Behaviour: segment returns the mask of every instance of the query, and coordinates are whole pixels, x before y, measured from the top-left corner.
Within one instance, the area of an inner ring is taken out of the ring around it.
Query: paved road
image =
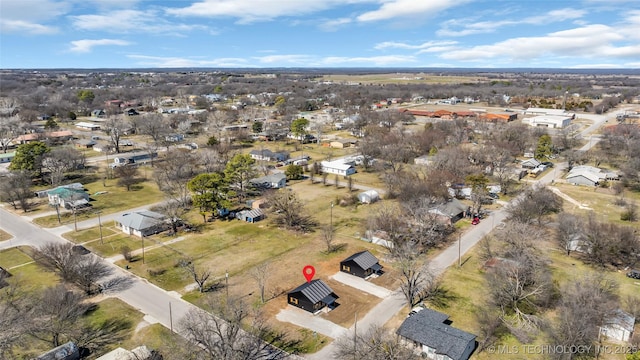
[[[197,307],[176,297],[141,278],[135,276],[117,266],[105,261],[113,270],[115,275],[120,277],[128,286],[125,290],[111,292],[107,291],[107,295],[116,297],[135,308],[144,314],[154,319],[166,327],[171,329],[172,323],[175,330],[179,321],[190,309],[197,309]],[[17,246],[26,246],[37,247],[50,242],[67,242],[57,234],[71,229],[44,229],[32,224],[19,216],[0,208],[0,227],[15,237],[0,243],[0,250]],[[171,305],[171,317],[169,310]]]
[[[314,331],[334,339],[342,336],[347,333],[347,329],[319,316],[316,316],[304,310],[292,306],[288,306],[280,311],[276,316],[276,319],[282,322],[288,322]]]
[[[431,260],[430,265],[432,270],[436,275],[440,275],[450,266],[458,263],[458,258],[464,263],[464,255],[486,235],[506,219],[507,214],[504,208],[492,212],[489,217],[484,219],[478,224],[461,236],[458,242],[453,244]],[[406,306],[406,300],[400,291],[396,291],[391,296],[387,297],[356,323],[358,329],[368,329],[372,324],[383,325]],[[579,134],[582,137],[586,137],[596,130],[609,119],[615,119],[616,113],[603,116],[587,116],[595,122]],[[554,170],[535,181],[546,186],[563,174],[563,170],[567,167],[567,163],[558,163]],[[319,360],[331,359],[336,349],[333,341],[317,353],[306,356],[308,359]],[[595,145],[596,141],[591,141],[580,150],[587,150]],[[349,333],[353,334],[354,327],[350,327]]]

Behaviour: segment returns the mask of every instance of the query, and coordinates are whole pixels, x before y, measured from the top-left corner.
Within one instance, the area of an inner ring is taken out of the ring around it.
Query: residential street
[[[190,310],[197,308],[166,291],[104,260],[114,270],[114,274],[126,280],[127,288],[114,291],[107,290],[105,295],[116,297],[120,299],[166,327],[176,329],[180,319]],[[18,246],[38,247],[49,242],[65,242],[61,235],[74,229],[73,224],[50,229],[41,228],[31,223],[31,218],[14,214],[0,207],[0,228],[13,235],[12,239],[0,242],[0,250]],[[464,263],[466,253],[497,226],[506,219],[505,208],[491,212],[489,216],[463,234],[458,240],[432,259],[430,265],[436,276],[441,275],[449,266],[458,264],[459,259]],[[357,330],[364,330],[375,324],[383,325],[406,306],[406,302],[400,290],[394,292],[382,291],[374,287],[360,287],[358,283],[353,283],[355,287],[383,298],[381,302],[366,314],[357,314]],[[276,316],[280,320],[306,327],[310,320],[318,332],[334,338],[345,334],[345,329],[332,323],[328,324],[322,322],[320,318],[307,319],[292,311],[298,309],[287,309]],[[595,119],[594,124],[580,133],[581,138],[593,138],[580,150],[587,150],[596,144],[599,138],[589,136],[611,116]],[[563,173],[566,163],[558,163],[554,169],[536,181],[542,184],[549,184]],[[333,341],[316,354],[311,354],[306,358],[322,360],[330,359],[335,349]],[[113,221],[119,214],[149,208],[152,204],[134,209],[100,216],[102,223]],[[98,225],[98,217],[77,223],[79,229]],[[356,188],[367,190],[371,188],[354,184]],[[346,333],[353,332],[355,326],[352,326]],[[334,276],[340,281],[340,273]],[[347,186],[342,181],[340,186]]]
[[[113,291],[106,290],[105,295],[116,297],[168,328],[177,328],[178,321],[191,309],[197,309],[197,307],[172,295],[166,291],[144,280],[132,275],[119,267],[105,261],[114,271],[114,275],[126,279],[127,288],[123,290]],[[71,230],[67,228],[44,229],[32,224],[25,219],[12,213],[0,207],[0,228],[13,235],[12,239],[0,242],[0,250],[22,245],[27,246],[37,247],[48,242],[62,242],[66,241],[58,235]],[[87,221],[83,226],[91,226],[93,219]],[[97,218],[94,223],[97,224]]]

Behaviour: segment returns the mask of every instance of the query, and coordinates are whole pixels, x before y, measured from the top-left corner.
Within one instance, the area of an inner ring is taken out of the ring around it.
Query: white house
[[[564,109],[539,108],[533,107],[529,107],[531,108],[526,109],[522,112],[524,116],[525,115],[540,115],[563,116],[568,116],[572,118],[575,118],[575,113],[566,112]]]
[[[538,167],[541,163],[541,162],[533,158],[525,160],[524,159],[521,163],[522,168],[533,169]]]
[[[83,130],[89,130],[91,131],[100,130],[100,125],[92,123],[86,122],[79,122],[75,124],[76,127]]]
[[[614,312],[614,314],[605,320],[605,324],[600,327],[600,333],[610,339],[625,342],[629,341],[633,334],[635,321],[635,317],[619,309]]]
[[[355,167],[351,164],[347,164],[340,160],[334,161],[322,161],[321,166],[322,172],[332,174],[347,176],[354,174],[356,171]]]
[[[574,166],[567,175],[566,178],[567,182],[576,185],[581,185],[596,186],[601,182],[607,180],[618,180],[619,176],[615,173],[606,171],[595,167],[584,165],[579,166]]]
[[[161,232],[168,228],[165,215],[151,211],[144,210],[130,213],[125,213],[117,217],[115,221],[124,233],[140,237],[147,236]]]

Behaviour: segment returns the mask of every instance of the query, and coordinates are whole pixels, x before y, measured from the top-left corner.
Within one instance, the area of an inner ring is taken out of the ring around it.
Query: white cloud
[[[339,28],[345,25],[352,23],[352,19],[348,18],[339,18],[337,19],[327,20],[319,26],[321,30],[329,32],[333,31],[337,31],[338,29]]]
[[[20,20],[0,20],[0,32],[5,33],[13,32],[14,33],[23,33],[36,35],[43,34],[51,34],[59,32],[56,27],[52,27]]]
[[[443,28],[435,33],[440,36],[465,36],[484,33],[491,33],[502,27],[520,25],[526,24],[531,25],[541,25],[570,20],[576,20],[582,18],[587,12],[581,9],[564,8],[550,11],[545,14],[521,18],[520,19],[515,16],[511,16],[511,19],[507,20],[484,21],[474,22],[474,19],[455,19],[449,20],[443,23]],[[460,29],[455,28],[460,27]]]
[[[403,49],[412,50],[427,50],[437,46],[441,46],[454,45],[458,42],[454,41],[430,41],[415,45],[399,42],[392,42],[388,41],[386,42],[382,42],[375,45],[374,48],[380,50],[391,48]]]
[[[228,17],[239,18],[238,22],[244,24],[262,21],[269,21],[279,17],[288,16],[293,16],[297,17],[329,9],[336,6],[340,6],[348,4],[365,3],[378,3],[380,0],[307,0],[303,1],[297,0],[204,0],[182,8],[170,8],[164,9],[168,14],[178,16],[209,17]]]
[[[471,1],[469,0],[460,0],[456,1],[446,0],[382,0],[383,4],[377,10],[366,12],[357,17],[358,20],[364,22],[373,21],[388,20],[398,18],[417,18],[432,17],[437,13],[453,7],[460,6]]]
[[[284,66],[284,64],[289,64],[302,65],[309,64],[313,59],[310,55],[292,54],[286,55],[270,55],[258,57],[253,57],[261,63],[266,64],[276,64],[279,66]]]
[[[358,57],[326,57],[321,60],[322,65],[331,66],[346,65],[344,66],[352,65],[355,63],[364,66],[404,66],[408,63],[414,63],[418,60],[414,56],[398,55],[390,55],[388,56]]]
[[[172,33],[179,35],[183,32],[187,32],[196,29],[206,30],[206,26],[177,23],[173,23],[163,19],[160,12],[152,9],[143,10],[123,9],[101,14],[79,15],[70,17],[74,27],[84,30],[97,31],[104,31],[114,33],[145,32],[150,33]]]
[[[161,57],[141,55],[133,55],[127,55],[128,58],[138,60],[137,65],[165,68],[201,67],[227,67],[231,68],[240,67],[251,67],[244,58],[221,58],[209,60],[174,57]]]
[[[129,41],[114,39],[98,39],[94,40],[90,39],[84,39],[82,40],[71,41],[71,47],[70,51],[78,53],[87,53],[91,51],[93,47],[98,46],[109,46],[113,45],[118,46],[124,46],[131,45]]]
[[[0,3],[0,32],[5,33],[24,33],[32,35],[51,34],[58,32],[58,27],[42,24],[54,20],[59,16],[65,13],[70,9],[70,5],[66,1],[59,2],[48,0],[32,0],[28,1],[20,0],[2,0]]]
[[[618,46],[614,44],[625,40],[624,36],[618,33],[615,28],[596,24],[547,34],[546,36],[532,37],[521,37],[509,39],[489,45],[481,45],[468,48],[461,48],[443,53],[441,57],[445,59],[461,61],[484,61],[490,59],[497,59],[501,61],[526,60],[530,62],[542,60],[546,57],[559,59],[580,57],[585,58],[621,58],[625,57],[634,58],[640,58],[640,44]]]

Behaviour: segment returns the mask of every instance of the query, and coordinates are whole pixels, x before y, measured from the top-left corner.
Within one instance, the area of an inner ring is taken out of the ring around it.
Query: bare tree
[[[125,166],[120,166],[115,168],[115,175],[118,179],[118,185],[126,187],[127,191],[130,191],[132,185],[133,185],[138,181],[137,176],[139,172],[137,166],[131,166],[128,164],[123,165]]]
[[[3,152],[6,153],[8,148],[12,142],[18,138],[24,131],[24,125],[21,121],[19,117],[13,116],[0,121],[0,148],[2,148]]]
[[[191,310],[182,320],[180,326],[182,332],[186,334],[189,341],[195,344],[191,350],[198,351],[206,359],[244,360],[281,359],[288,355],[273,347],[267,340],[279,340],[279,337],[267,336],[274,334],[266,325],[260,313],[252,313],[249,307],[239,299],[233,298],[211,297],[208,302],[212,312],[200,310]]]
[[[288,228],[304,232],[311,231],[316,224],[316,221],[308,214],[304,205],[294,192],[289,189],[275,192],[270,196],[269,201],[273,215],[276,224],[282,225]]]
[[[37,262],[50,269],[58,273],[65,281],[75,283],[83,288],[87,294],[92,294],[97,281],[111,274],[112,269],[99,258],[92,254],[84,254],[74,249],[72,244],[68,243],[56,243],[50,242],[34,250],[34,258]]]
[[[12,350],[16,346],[26,344],[26,336],[30,333],[34,326],[34,303],[30,302],[31,297],[25,293],[24,287],[17,281],[12,281],[4,287],[0,289],[0,329],[0,358],[6,359],[16,358]],[[5,272],[0,272],[0,284],[3,280]]]
[[[322,227],[322,239],[327,249],[326,251],[328,255],[329,254],[335,250],[335,249],[333,245],[335,230],[332,225],[326,225]]]
[[[565,212],[563,212],[558,215],[558,226],[556,234],[556,238],[561,247],[569,254],[574,246],[576,240],[580,240],[582,236],[584,225],[582,220],[578,216]]]
[[[50,152],[46,153],[42,161],[42,166],[48,173],[50,183],[55,186],[59,185],[63,181],[65,172],[66,172],[75,170],[84,166],[84,156],[78,151],[72,148],[53,148]]]
[[[618,308],[618,284],[606,275],[602,273],[588,273],[573,277],[566,285],[561,288],[561,299],[557,313],[558,317],[554,325],[549,328],[548,335],[553,344],[561,346],[575,347],[582,346],[586,349],[594,349],[594,345],[598,339],[600,326],[605,323],[605,318]],[[578,354],[557,354],[557,359],[570,359]],[[595,355],[592,351],[590,355]],[[589,354],[579,354],[584,356]]]
[[[208,269],[201,269],[201,271],[197,270],[193,260],[189,259],[182,259],[179,263],[182,268],[191,276],[197,285],[200,293],[204,293],[206,290],[205,284],[211,275],[211,271]]]
[[[187,182],[198,173],[197,163],[193,154],[187,151],[180,149],[175,150],[171,150],[166,153],[165,160],[156,166],[154,173],[155,180],[159,187],[172,201],[177,202],[183,207],[189,206],[190,200],[190,192],[187,187]]]
[[[9,175],[5,177],[3,181],[0,181],[0,200],[7,202],[12,205],[15,211],[19,207],[25,212],[29,211],[31,207],[30,197],[33,197],[33,191],[31,190],[32,182],[30,174],[26,171],[12,171]]]
[[[265,292],[267,284],[268,279],[270,274],[270,262],[263,262],[250,270],[250,275],[256,282],[258,286],[260,294],[261,303],[265,304]]]
[[[117,153],[120,153],[120,139],[125,133],[128,128],[128,126],[124,120],[116,116],[110,116],[108,120],[104,124],[104,131],[110,136],[111,144]]]
[[[416,360],[421,358],[414,351],[402,343],[399,338],[380,326],[373,325],[365,331],[358,334],[351,334],[338,338],[335,343],[336,349],[333,354],[333,358],[343,360],[361,359],[382,360]]]
[[[413,307],[430,298],[439,287],[439,283],[437,279],[429,269],[427,264],[419,264],[416,259],[410,257],[400,260],[399,267],[400,273],[399,275],[401,283],[401,289],[410,306]]]
[[[524,223],[531,223],[535,221],[540,225],[545,217],[551,214],[560,212],[562,209],[562,199],[548,188],[541,186],[537,186],[526,190],[517,200],[512,202],[506,207],[509,214],[509,219]]]
[[[64,285],[57,285],[57,286],[45,289],[39,300],[36,311],[36,320],[37,326],[34,327],[32,334],[34,337],[50,342],[53,347],[61,345],[63,338],[68,339],[68,337],[78,325],[78,321],[87,311],[89,307],[88,303],[84,302],[84,297],[74,292],[67,290]]]

